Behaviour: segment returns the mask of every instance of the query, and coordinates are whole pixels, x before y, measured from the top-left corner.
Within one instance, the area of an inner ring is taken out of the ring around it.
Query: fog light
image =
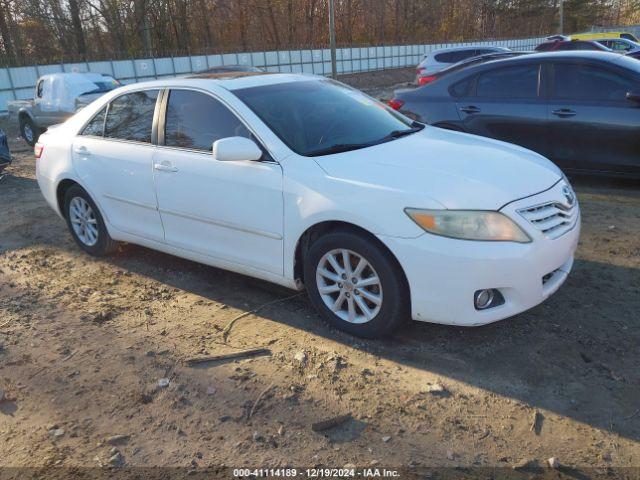
[[[475,308],[479,310],[485,309],[491,306],[493,302],[495,295],[495,289],[482,289],[484,290],[479,290],[475,292],[474,297]]]

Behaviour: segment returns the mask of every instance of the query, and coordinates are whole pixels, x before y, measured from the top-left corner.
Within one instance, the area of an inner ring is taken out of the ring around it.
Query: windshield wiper
[[[319,156],[345,152],[358,149],[367,147],[372,145],[375,143],[355,143],[351,144],[335,144],[325,148],[309,152],[305,155],[312,156]]]
[[[375,141],[363,143],[341,144],[335,144],[325,148],[309,152],[305,155],[312,156],[320,156],[344,152],[372,146],[387,142],[422,130],[426,126],[417,122],[414,122],[411,128],[400,130],[394,130],[384,137]]]
[[[398,138],[415,133],[422,130],[425,126],[416,122],[413,125],[413,127],[403,130],[395,130],[389,133],[384,139]]]

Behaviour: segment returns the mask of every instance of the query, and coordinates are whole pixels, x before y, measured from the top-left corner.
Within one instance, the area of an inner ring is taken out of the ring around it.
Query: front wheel
[[[96,256],[102,256],[112,252],[117,248],[117,242],[112,239],[107,230],[103,219],[95,203],[86,191],[78,185],[73,185],[66,191],[64,203],[64,212],[68,227],[74,239],[81,249],[90,254]]]
[[[356,232],[340,231],[322,236],[312,244],[305,258],[304,267],[305,284],[312,303],[328,323],[337,328],[357,336],[368,338],[381,337],[393,331],[408,317],[409,307],[409,293],[407,283],[397,262],[383,247],[373,240]]]

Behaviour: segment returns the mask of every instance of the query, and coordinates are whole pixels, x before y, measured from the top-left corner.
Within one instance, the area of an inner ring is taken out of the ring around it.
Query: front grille
[[[577,219],[578,211],[577,202],[570,206],[557,202],[549,202],[544,204],[539,205],[519,210],[518,211],[521,215],[544,234],[552,239],[556,239],[571,230],[574,226]]]

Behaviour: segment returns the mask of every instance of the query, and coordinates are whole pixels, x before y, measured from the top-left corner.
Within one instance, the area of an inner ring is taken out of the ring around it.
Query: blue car
[[[10,164],[12,160],[9,148],[6,134],[0,129],[0,174],[4,169],[4,168]]]

